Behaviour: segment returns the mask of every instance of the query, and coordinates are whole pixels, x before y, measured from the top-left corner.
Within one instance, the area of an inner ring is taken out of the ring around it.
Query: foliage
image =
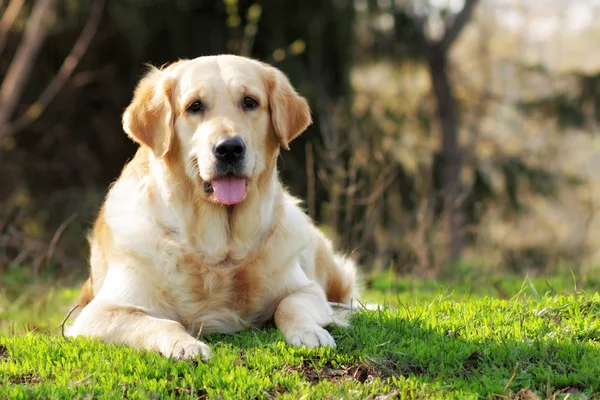
[[[600,258],[594,235],[600,234],[598,220],[594,138],[587,133],[598,131],[598,71],[560,73],[540,62],[531,62],[518,43],[527,39],[527,30],[505,29],[503,13],[512,13],[526,19],[558,13],[558,2],[546,12],[522,14],[518,4],[499,12],[493,0],[463,2],[478,5],[464,18],[454,2],[327,1],[177,0],[125,0],[106,2],[98,30],[67,82],[30,125],[19,133],[0,140],[0,271],[10,263],[29,263],[42,270],[52,264],[65,271],[84,270],[88,251],[84,233],[93,221],[105,192],[136,148],[121,131],[120,118],[146,63],[161,65],[177,59],[229,52],[260,58],[282,69],[311,104],[314,123],[279,159],[280,174],[292,193],[305,201],[307,212],[328,230],[337,247],[352,254],[366,270],[393,265],[400,271],[435,276],[452,269],[443,249],[454,236],[462,236],[467,247],[462,256],[485,258],[490,264],[505,263],[525,267],[519,255],[533,253],[542,265],[553,265],[565,258],[577,263]],[[12,117],[17,120],[32,109],[44,88],[55,76],[90,17],[94,2],[56,0],[46,39]],[[457,140],[453,177],[460,182],[459,211],[464,211],[458,235],[447,233],[444,174],[448,171],[448,154],[444,155],[444,135]],[[33,1],[26,1],[23,10],[6,36],[0,60],[0,76],[4,76],[19,45]],[[456,129],[444,128],[432,71],[435,64],[451,90]],[[461,32],[451,47],[443,40],[447,32]],[[0,3],[1,13],[19,0]],[[441,59],[431,56],[442,47],[447,50]],[[541,7],[523,0],[522,7]]]
[[[38,263],[44,252],[39,242],[49,241],[59,226],[78,210],[76,221],[66,231],[64,255],[58,266],[65,270],[83,268],[86,245],[82,232],[93,221],[106,188],[118,175],[123,165],[133,154],[135,147],[122,132],[120,121],[123,110],[131,98],[133,88],[143,71],[144,62],[158,66],[182,58],[193,58],[201,55],[239,52],[272,63],[286,72],[300,92],[311,100],[316,113],[315,99],[324,97],[337,100],[349,94],[349,76],[353,26],[353,9],[350,4],[328,1],[283,2],[272,0],[258,3],[250,1],[127,1],[107,2],[97,34],[75,70],[72,77],[45,111],[26,129],[0,142],[0,173],[4,177],[0,190],[0,270],[15,258],[20,262]],[[28,81],[19,104],[31,104],[55,74],[90,12],[78,2],[57,0],[54,18],[58,23],[52,25],[45,44],[36,60],[35,73]],[[281,166],[282,175],[295,194],[305,198],[307,188],[304,164],[306,142],[319,137],[319,125],[315,124],[297,141]],[[4,53],[10,56],[0,58],[0,76],[4,76],[19,45],[24,22],[20,18],[8,35]],[[31,239],[37,251],[23,255],[22,248],[27,247],[22,239]],[[317,188],[318,204],[324,202],[326,193],[321,185]],[[17,107],[14,118],[18,118],[27,108]],[[26,6],[20,17],[26,21],[28,10]],[[28,199],[26,206],[17,200]],[[0,12],[6,11],[2,2]]]

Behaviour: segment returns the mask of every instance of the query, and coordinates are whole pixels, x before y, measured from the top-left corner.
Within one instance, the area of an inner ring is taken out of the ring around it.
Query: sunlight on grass
[[[77,284],[62,287],[52,279],[31,281],[23,286],[23,279],[9,278],[0,295],[1,318],[0,357],[0,398],[76,398],[94,393],[95,397],[118,398],[271,398],[375,398],[379,395],[401,398],[478,398],[499,395],[514,399],[518,392],[528,390],[540,397],[587,399],[600,393],[600,298],[594,282],[576,282],[559,278],[539,279],[505,278],[499,287],[492,278],[447,282],[423,281],[396,277],[389,273],[367,280],[366,301],[380,303],[381,310],[355,312],[349,329],[331,328],[338,347],[310,350],[293,348],[286,345],[281,334],[273,327],[249,330],[233,335],[212,335],[204,338],[215,353],[209,364],[170,360],[152,352],[138,351],[123,346],[107,345],[94,340],[68,340],[61,337],[57,327],[77,294]],[[33,328],[36,333],[25,333]]]
[[[21,333],[35,330],[48,333],[59,333],[59,325],[78,295],[79,291],[79,281],[73,278],[67,279],[58,279],[49,273],[34,277],[26,268],[12,267],[5,271],[0,289],[0,335],[11,333]]]
[[[74,302],[78,294],[78,288],[48,286],[43,284],[39,284],[25,288],[21,294],[12,301],[6,297],[5,293],[0,293],[0,334],[5,334],[9,332],[22,332],[34,330],[39,330],[43,332],[54,333],[58,332],[58,327],[73,302]]]
[[[542,276],[531,278],[501,273],[492,274],[478,273],[464,273],[450,280],[443,281],[432,279],[425,280],[412,277],[399,276],[390,270],[373,273],[365,277],[365,289],[361,300],[365,302],[393,305],[426,301],[442,296],[456,300],[471,298],[486,297],[509,299],[520,293],[525,293],[538,296],[546,294],[566,294],[581,290],[592,293],[600,291],[600,274],[596,271],[585,276],[573,276],[570,270],[564,271],[562,275]]]

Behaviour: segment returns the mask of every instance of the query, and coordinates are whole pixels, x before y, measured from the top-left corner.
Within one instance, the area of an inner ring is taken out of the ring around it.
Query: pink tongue
[[[246,181],[242,178],[232,177],[228,176],[223,178],[215,179],[211,182],[214,194],[214,195],[218,201],[226,205],[230,205],[238,203],[243,200],[246,189]]]

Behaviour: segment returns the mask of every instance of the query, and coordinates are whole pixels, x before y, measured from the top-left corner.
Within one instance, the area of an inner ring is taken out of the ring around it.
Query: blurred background
[[[36,273],[86,274],[88,246],[85,238],[108,188],[137,147],[122,132],[120,119],[147,62],[158,66],[178,59],[230,52],[262,59],[285,71],[299,92],[310,100],[315,123],[279,158],[280,173],[292,193],[306,200],[306,208],[341,249],[351,254],[369,274],[384,271],[425,278],[447,278],[466,271],[537,275],[565,270],[588,274],[600,262],[600,77],[600,0],[36,0],[0,0],[0,274],[16,267]]]

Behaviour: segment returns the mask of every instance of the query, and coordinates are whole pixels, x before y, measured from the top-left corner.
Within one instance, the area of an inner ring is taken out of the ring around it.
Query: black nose
[[[243,140],[239,137],[234,137],[221,140],[216,144],[213,150],[214,155],[218,160],[228,162],[230,163],[238,161],[243,158],[245,151],[245,145]]]

